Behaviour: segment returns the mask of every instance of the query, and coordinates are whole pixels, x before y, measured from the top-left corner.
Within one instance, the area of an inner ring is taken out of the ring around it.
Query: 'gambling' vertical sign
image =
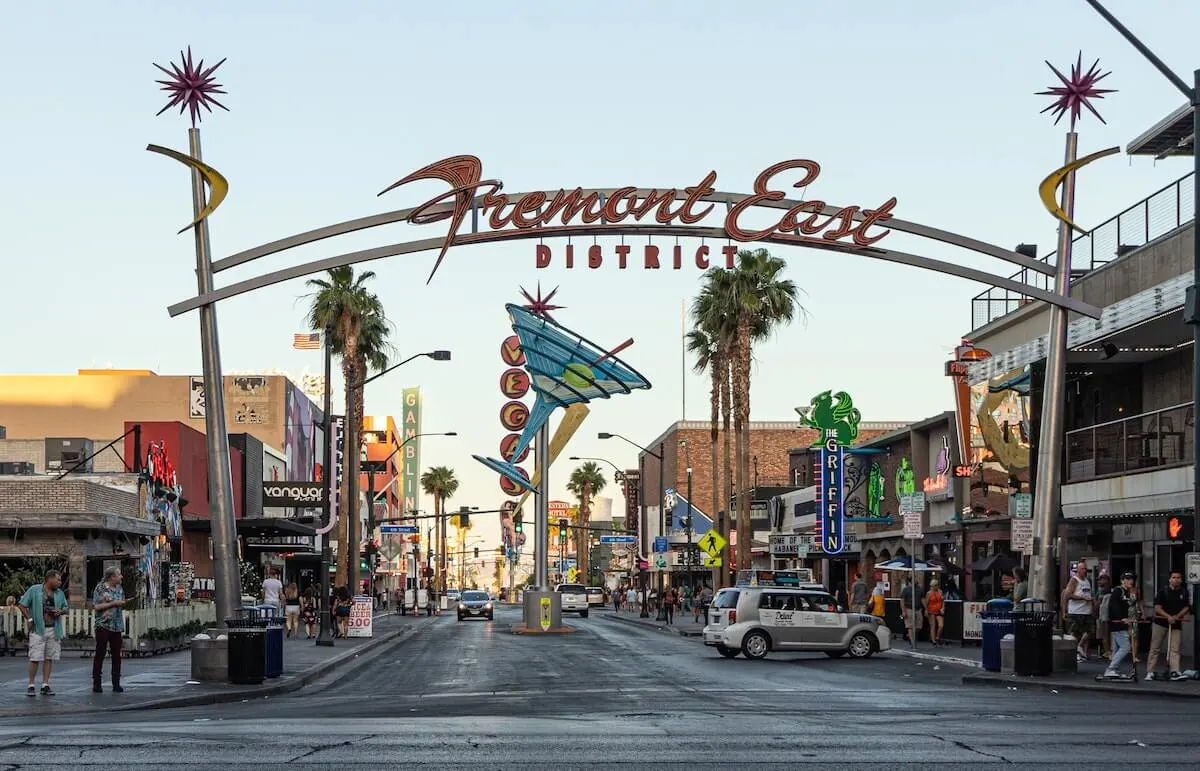
[[[818,465],[816,498],[817,512],[815,531],[816,541],[822,551],[827,554],[840,554],[845,548],[844,488],[844,466],[845,454],[844,449],[836,438],[827,438],[818,453]]]

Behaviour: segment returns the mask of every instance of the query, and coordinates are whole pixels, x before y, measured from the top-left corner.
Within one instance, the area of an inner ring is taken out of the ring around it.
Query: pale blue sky
[[[1055,225],[1037,201],[1036,185],[1061,160],[1063,128],[1039,113],[1052,78],[1042,59],[1066,69],[1079,49],[1115,72],[1105,84],[1121,90],[1102,102],[1107,127],[1087,116],[1081,125],[1081,153],[1127,142],[1184,100],[1081,0],[858,2],[832,5],[802,2],[408,3],[218,2],[187,4],[144,2],[14,4],[0,29],[0,256],[6,279],[2,372],[67,372],[87,366],[148,367],[163,373],[200,373],[196,316],[168,319],[164,307],[195,293],[191,237],[174,233],[191,217],[186,172],[143,148],[150,142],[186,149],[185,119],[155,113],[164,102],[152,63],[173,60],[184,45],[209,61],[229,57],[219,72],[229,108],[203,122],[205,157],[231,181],[231,194],[211,223],[215,257],[304,230],[421,202],[441,190],[433,184],[375,195],[404,174],[449,154],[475,153],[509,191],[581,186],[687,186],[715,168],[719,189],[747,191],[761,168],[788,158],[815,158],[824,171],[808,194],[838,204],[873,205],[897,195],[896,215],[1008,246],[1025,240],[1052,251]],[[597,404],[569,452],[633,464],[632,448],[594,438],[603,429],[647,442],[680,414],[680,302],[694,293],[699,272],[533,269],[533,242],[452,250],[432,285],[424,286],[433,254],[375,262],[376,286],[397,325],[400,353],[450,347],[452,363],[417,362],[370,387],[368,413],[398,413],[400,388],[418,383],[425,391],[425,430],[457,430],[459,438],[426,441],[422,464],[452,464],[463,481],[458,502],[492,509],[502,500],[494,477],[468,455],[498,452],[498,346],[506,331],[503,303],[518,300],[517,286],[561,286],[559,319],[605,345],[636,337],[625,356],[654,382],[654,390]],[[941,363],[968,326],[973,283],[827,252],[781,249],[812,317],[757,349],[752,417],[793,421],[793,407],[829,386],[852,391],[866,419],[920,418],[952,406]],[[318,370],[320,354],[292,351],[290,334],[301,329],[303,284],[294,282],[223,303],[219,309],[225,369]],[[1081,178],[1077,220],[1092,226],[1186,172],[1186,162],[1118,158],[1091,166]],[[1200,5],[1168,0],[1111,0],[1110,7],[1185,75],[1193,65]],[[252,271],[429,234],[394,226],[262,261]],[[688,376],[688,418],[707,417],[707,381]],[[1009,274],[1008,266],[925,245],[922,252]],[[241,269],[217,277],[220,283],[253,274]],[[893,236],[892,246],[913,251],[918,245]]]

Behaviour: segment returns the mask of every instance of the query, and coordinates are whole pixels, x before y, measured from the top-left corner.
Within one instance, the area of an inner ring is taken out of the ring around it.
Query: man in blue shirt
[[[124,692],[120,684],[122,647],[124,628],[123,608],[126,602],[121,583],[122,577],[120,567],[106,568],[103,579],[95,586],[92,597],[92,605],[95,618],[95,652],[93,662],[93,692],[102,692],[101,682],[104,657],[107,651],[111,658],[112,691],[116,693]]]
[[[54,662],[61,658],[61,640],[65,634],[61,616],[67,612],[67,598],[60,588],[62,580],[60,571],[50,570],[45,575],[44,582],[29,587],[17,603],[26,621],[29,644],[29,662],[27,696],[36,697],[35,679],[40,662],[42,669],[41,695],[53,695],[50,680]]]

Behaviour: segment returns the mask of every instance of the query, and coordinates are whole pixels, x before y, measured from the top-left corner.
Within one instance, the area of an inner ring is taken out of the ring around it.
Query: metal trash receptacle
[[[236,618],[226,619],[228,630],[227,654],[229,683],[242,685],[257,685],[262,683],[265,677],[266,649],[266,620],[243,610]]]
[[[980,614],[981,619],[982,643],[981,663],[984,670],[995,672],[1002,671],[1001,640],[1007,635],[1013,632],[1013,615],[1006,609],[1004,610],[984,610]]]
[[[264,676],[269,679],[281,677],[283,671],[284,617],[280,615],[276,607],[269,605],[263,605],[256,608],[265,624],[265,647]]]
[[[1035,600],[1024,600],[1016,606],[1012,615],[1014,641],[1013,661],[1014,673],[1021,676],[1050,676],[1053,671],[1053,637],[1056,614],[1048,609],[1043,601]]]

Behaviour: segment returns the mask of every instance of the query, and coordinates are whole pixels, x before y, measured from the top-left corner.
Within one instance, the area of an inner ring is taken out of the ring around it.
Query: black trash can
[[[231,683],[242,685],[257,685],[263,683],[265,676],[267,621],[247,614],[226,620],[228,631],[228,678]]]
[[[1050,676],[1053,671],[1053,637],[1056,614],[1046,609],[1045,603],[1034,601],[1023,601],[1017,605],[1012,615],[1014,642],[1014,673],[1023,676]]]

